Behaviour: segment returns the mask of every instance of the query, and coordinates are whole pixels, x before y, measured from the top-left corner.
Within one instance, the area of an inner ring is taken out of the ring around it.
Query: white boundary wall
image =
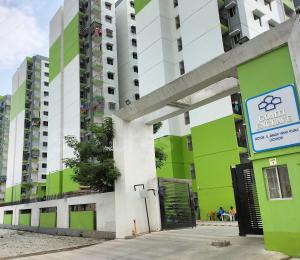
[[[98,231],[115,232],[115,192],[109,192],[111,193],[92,194],[80,196],[47,201],[24,204],[9,206],[0,207],[0,224],[3,224],[4,215],[4,211],[13,210],[13,216],[12,225],[18,225],[19,215],[19,211],[26,209],[31,209],[31,226],[35,227],[39,227],[39,220],[40,208],[51,207],[57,207],[57,228],[69,228],[69,206],[72,205],[85,204],[96,203],[96,224],[97,222],[96,230]]]

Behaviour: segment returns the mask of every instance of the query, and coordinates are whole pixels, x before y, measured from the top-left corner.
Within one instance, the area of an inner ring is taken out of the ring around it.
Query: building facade
[[[120,107],[125,107],[123,106],[128,105],[133,101],[139,99],[139,90],[138,67],[138,63],[136,31],[136,22],[134,4],[134,0],[120,0],[116,2],[116,31],[118,51],[118,71],[119,79],[118,83],[119,89]]]
[[[255,1],[251,0],[239,1],[205,1],[187,0],[183,1],[177,0],[164,1],[154,0],[135,0],[136,11],[139,66],[140,93],[142,97],[147,94],[229,50],[283,22],[294,14],[295,9],[292,1]],[[162,129],[156,134],[156,145],[167,151],[168,158],[164,167],[158,170],[158,177],[193,178],[193,189],[199,205],[201,219],[208,219],[209,211],[215,211],[221,206],[228,210],[234,203],[230,166],[247,161],[249,156],[247,146],[240,93],[232,95],[164,122]]]
[[[25,59],[13,76],[10,119],[9,141],[7,165],[7,175],[5,199],[6,202],[17,201],[27,198],[43,197],[45,192],[45,187],[47,164],[48,131],[49,81],[49,65],[48,58],[40,56],[33,56]]]
[[[103,1],[99,0],[64,0],[64,6],[57,11],[50,23],[50,86],[51,90],[50,97],[49,136],[51,143],[49,149],[47,187],[47,195],[51,196],[80,189],[78,185],[71,180],[72,170],[65,169],[62,160],[73,156],[73,151],[64,143],[64,137],[71,135],[82,141],[89,137],[88,124],[101,122],[104,116],[108,116],[119,107],[118,74],[117,59],[115,4],[112,0]]]
[[[11,98],[10,94],[5,96],[1,96],[0,99],[0,200],[4,200],[5,189],[7,170],[7,164],[9,133],[9,121],[11,102]]]

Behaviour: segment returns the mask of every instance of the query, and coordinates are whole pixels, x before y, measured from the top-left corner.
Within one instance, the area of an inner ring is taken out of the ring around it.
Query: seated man
[[[231,206],[229,212],[230,217],[230,221],[235,221],[236,217],[236,209],[232,207],[234,206]]]
[[[219,221],[222,221],[222,216],[225,212],[223,208],[221,206],[217,212],[217,217]]]

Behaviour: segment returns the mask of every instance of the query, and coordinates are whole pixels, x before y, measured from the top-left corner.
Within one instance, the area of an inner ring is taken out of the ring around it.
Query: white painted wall
[[[13,225],[18,225],[19,215],[19,211],[25,209],[31,209],[31,226],[39,227],[39,214],[41,208],[52,207],[57,207],[57,228],[69,228],[69,206],[72,205],[87,204],[96,203],[96,230],[99,231],[115,232],[115,195],[114,191],[109,193],[100,193],[81,196],[62,199],[56,200],[52,200],[40,202],[10,206],[0,207],[0,224],[3,224],[4,214],[5,211],[13,210]]]

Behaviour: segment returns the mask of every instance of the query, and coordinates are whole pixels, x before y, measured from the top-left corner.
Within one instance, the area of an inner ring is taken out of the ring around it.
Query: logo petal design
[[[282,102],[282,101],[281,97],[276,97],[269,95],[267,95],[263,100],[260,104],[259,102],[258,109],[261,110],[265,110],[266,112],[271,111],[275,109],[276,109],[277,105],[281,104]]]

